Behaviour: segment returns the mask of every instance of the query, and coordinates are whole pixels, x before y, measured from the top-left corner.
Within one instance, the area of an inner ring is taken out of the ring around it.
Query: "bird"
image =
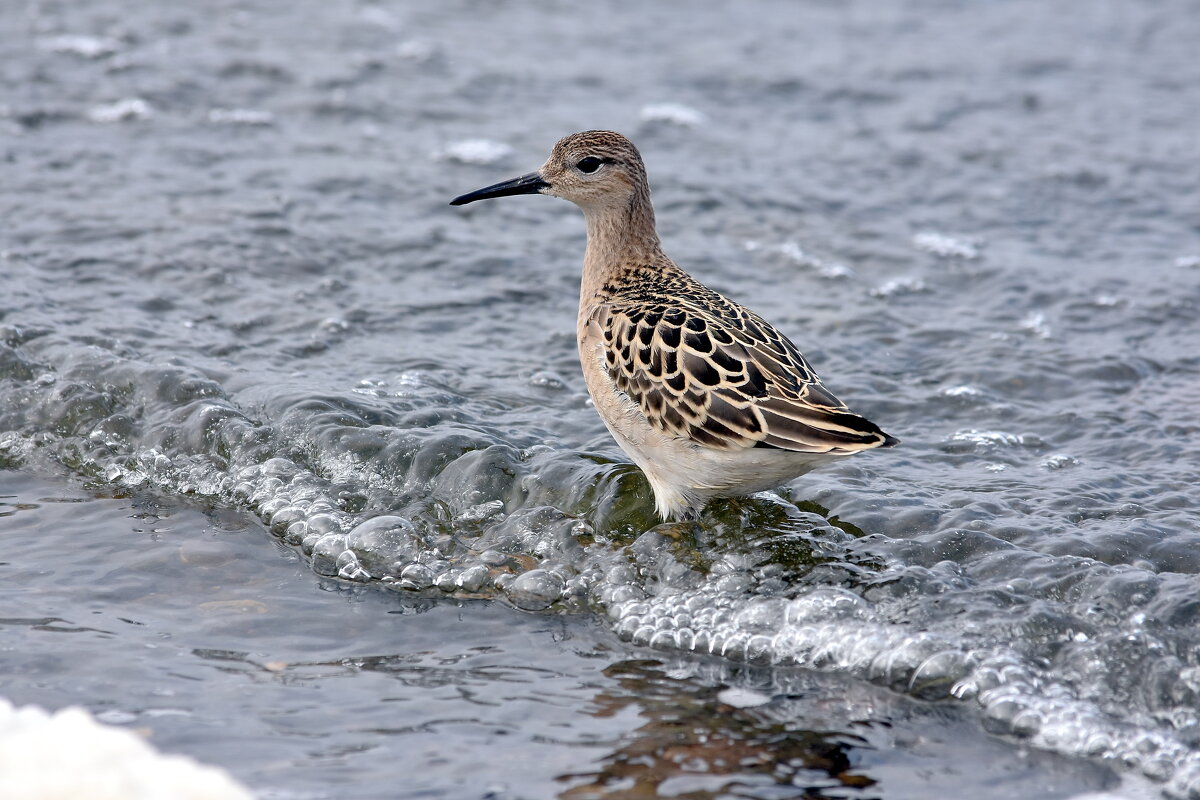
[[[599,416],[620,447],[645,475],[654,493],[656,511],[663,520],[695,520],[712,498],[742,496],[776,488],[823,463],[869,449],[893,447],[900,441],[851,410],[827,389],[795,344],[760,316],[697,281],[664,254],[657,231],[647,175],[641,154],[628,138],[613,131],[595,130],[571,134],[558,141],[539,170],[458,196],[450,202],[455,206],[512,195],[541,194],[573,201],[585,215],[587,231],[577,322],[578,349],[585,383]]]

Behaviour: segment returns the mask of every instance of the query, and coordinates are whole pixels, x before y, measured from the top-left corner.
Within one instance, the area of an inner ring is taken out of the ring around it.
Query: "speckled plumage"
[[[693,515],[712,497],[741,495],[779,485],[828,459],[895,444],[897,440],[851,410],[826,389],[797,348],[764,319],[697,282],[661,252],[645,172],[639,152],[625,137],[609,131],[591,131],[562,138],[540,171],[457,198],[454,204],[511,194],[540,193],[563,197],[580,205],[589,224],[577,329],[583,374],[598,413],[623,449],[646,474],[655,492],[656,506],[663,518]]]

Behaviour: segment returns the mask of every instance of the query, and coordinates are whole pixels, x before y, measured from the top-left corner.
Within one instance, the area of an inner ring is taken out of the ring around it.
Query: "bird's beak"
[[[479,200],[514,195],[539,193],[550,186],[537,171],[519,177],[464,194],[452,200],[449,204],[455,206],[462,205]]]

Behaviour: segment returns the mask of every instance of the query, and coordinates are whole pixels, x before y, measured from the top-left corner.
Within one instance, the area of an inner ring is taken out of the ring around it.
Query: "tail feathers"
[[[759,406],[766,425],[766,434],[758,446],[803,452],[826,452],[836,454],[845,454],[873,448],[895,446],[899,440],[883,431],[874,423],[843,408],[831,410],[771,398]]]

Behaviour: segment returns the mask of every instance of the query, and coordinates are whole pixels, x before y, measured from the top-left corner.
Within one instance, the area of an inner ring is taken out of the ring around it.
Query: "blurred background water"
[[[223,766],[262,797],[838,798],[1200,796],[1200,531],[1198,527],[1200,360],[1200,16],[1187,0],[1090,4],[920,2],[562,3],[207,2],[191,5],[0,0],[0,532],[3,541],[0,694],[17,703],[87,706],[104,721],[145,732],[158,747]],[[646,483],[624,460],[588,404],[576,359],[573,326],[584,234],[577,209],[542,197],[450,209],[453,195],[536,168],[559,136],[589,127],[622,130],[643,149],[667,252],[701,279],[759,312],[795,339],[838,396],[903,440],[903,447],[829,466],[770,496],[714,504],[699,524],[657,524]]]

